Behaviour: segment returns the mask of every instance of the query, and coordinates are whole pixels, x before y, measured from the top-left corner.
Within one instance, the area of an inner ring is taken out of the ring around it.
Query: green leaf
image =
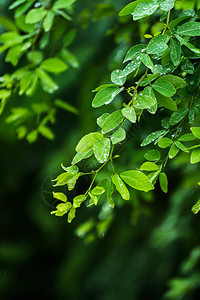
[[[38,136],[38,131],[36,130],[32,130],[34,131],[29,132],[27,136],[26,137],[27,141],[30,143],[32,143],[36,141]]]
[[[72,165],[73,165],[78,163],[84,159],[88,158],[93,155],[93,151],[91,150],[81,153],[77,153],[74,157],[72,161]]]
[[[17,0],[19,1],[14,1],[14,3],[13,3],[9,6],[9,10],[13,9],[22,4],[27,1],[25,0]]]
[[[75,174],[71,172],[63,172],[65,173],[61,173],[57,178],[53,180],[53,181],[57,182],[53,185],[54,187],[58,186],[62,186],[67,184],[69,190],[73,189],[73,188],[75,185],[77,178],[78,180],[79,174]]]
[[[92,149],[93,145],[98,139],[102,139],[103,137],[103,135],[101,133],[97,132],[93,132],[91,133],[90,133],[84,136],[79,142],[76,147],[76,151],[80,153],[88,152],[88,151]]]
[[[103,114],[99,117],[97,119],[97,125],[102,128],[104,123],[106,119],[109,115],[109,113],[105,113]]]
[[[160,131],[156,131],[152,133],[145,138],[141,144],[141,146],[145,146],[151,143],[159,138],[160,138],[167,134],[168,131],[164,130],[158,130]]]
[[[154,66],[152,61],[149,55],[145,53],[141,53],[139,56],[142,62],[147,68],[152,69],[153,69]]]
[[[148,86],[146,87],[145,87],[142,94],[144,95],[142,96],[150,96],[155,100],[155,104],[149,108],[147,109],[151,114],[155,114],[157,110],[157,100],[153,91],[152,87]]]
[[[168,47],[168,45],[167,44],[170,38],[170,36],[163,34],[164,35],[160,35],[153,38],[149,43],[146,50],[148,54],[162,54]]]
[[[27,54],[27,58],[31,64],[32,63],[33,63],[37,65],[40,64],[43,59],[43,53],[41,51],[33,50],[34,51],[29,51]]]
[[[78,109],[70,104],[60,99],[55,99],[54,103],[55,105],[56,106],[65,110],[76,115],[80,114],[79,113]]]
[[[104,188],[100,186],[96,186],[93,190],[92,188],[91,194],[98,196],[103,194],[105,191],[105,189]]]
[[[151,0],[147,1],[149,0],[138,0],[133,2],[132,2],[127,5],[120,11],[119,16],[125,16],[133,13],[134,11],[134,10],[138,4],[145,2],[151,2]]]
[[[76,208],[80,207],[80,206],[82,203],[83,202],[86,200],[87,196],[83,195],[78,195],[80,196],[76,196],[73,200],[73,207]]]
[[[79,63],[75,55],[68,50],[66,49],[62,49],[61,51],[61,55],[64,61],[65,61],[74,68],[78,68],[79,67]]]
[[[104,134],[114,129],[122,122],[124,118],[120,110],[116,110],[118,111],[115,111],[108,116],[105,121],[103,125],[102,132]]]
[[[135,9],[133,15],[133,20],[135,20],[135,21],[148,16],[153,14],[157,9],[160,6],[157,3],[153,2],[144,2],[139,4],[138,4]]]
[[[183,72],[185,72],[189,74],[194,74],[195,70],[193,63],[191,62],[190,61],[188,58],[183,58],[180,65]]]
[[[153,89],[154,89],[161,94],[167,97],[171,97],[176,93],[176,89],[175,88],[170,82],[163,80],[158,80],[152,85]]]
[[[180,42],[182,44],[188,48],[193,52],[197,54],[200,54],[200,49],[197,48],[187,41],[178,35],[175,34],[175,36]]]
[[[200,139],[200,127],[191,127],[190,129],[195,137],[199,139]]]
[[[127,119],[132,123],[136,123],[137,117],[135,111],[133,107],[126,107],[121,110],[123,116]]]
[[[68,215],[68,223],[71,223],[74,218],[75,218],[76,208],[72,207],[69,212]]]
[[[130,194],[126,186],[122,180],[119,176],[120,175],[116,174],[112,176],[112,181],[114,184],[117,190],[120,194],[123,199],[125,200],[129,200],[130,198]]]
[[[178,149],[174,143],[173,143],[170,148],[169,153],[169,158],[172,159],[178,154],[179,150],[179,147]]]
[[[191,133],[187,133],[189,134],[185,134],[178,138],[179,141],[183,141],[183,142],[195,140],[197,138]]]
[[[136,100],[136,104],[135,102],[133,106],[138,109],[148,109],[153,106],[157,103],[155,99],[154,100],[151,96],[143,95],[141,96],[139,95]]]
[[[64,163],[61,164],[62,169],[66,171],[67,172],[71,172],[73,174],[77,174],[79,170],[78,166],[74,165],[69,166],[71,167],[66,167],[62,164]]]
[[[46,126],[42,125],[41,124],[38,128],[38,132],[43,136],[48,139],[53,140],[54,138],[54,134],[51,130],[51,129]]]
[[[180,122],[187,114],[189,110],[188,108],[181,108],[179,109],[171,115],[170,120],[170,124],[173,125],[174,125]]]
[[[105,89],[105,88],[112,87],[117,87],[117,85],[115,84],[103,84],[105,85],[100,85],[100,86],[93,90],[91,91],[94,92],[98,92]]]
[[[35,70],[37,71],[36,72],[41,82],[42,86],[44,90],[45,91],[52,94],[54,92],[58,89],[58,86],[56,84],[48,74],[41,69],[39,68]]]
[[[108,87],[98,92],[94,98],[92,104],[93,107],[96,108],[101,106],[105,104],[107,105],[108,104],[113,101],[113,99],[123,90],[123,86],[122,88],[118,87]]]
[[[186,149],[188,148],[186,147],[179,141],[175,141],[175,145],[178,146],[176,147],[185,152],[190,152]]]
[[[108,179],[106,188],[107,190],[107,199],[110,207],[114,208],[115,204],[112,197],[113,191],[113,184],[111,179]]]
[[[51,214],[55,214],[56,216],[60,216],[60,217],[67,213],[70,209],[72,206],[73,205],[69,202],[65,202],[67,203],[61,203],[56,206],[57,211],[56,209],[56,211],[52,211]]]
[[[158,145],[159,147],[164,149],[165,148],[169,147],[173,142],[171,139],[167,138],[161,138],[158,143]]]
[[[146,162],[142,164],[140,168],[140,170],[149,171],[155,171],[159,170],[159,168],[155,163],[151,162]]]
[[[55,15],[54,12],[50,11],[48,11],[46,15],[43,23],[43,27],[45,32],[49,32],[51,29],[53,25]]]
[[[139,67],[140,63],[139,57],[137,58],[133,61],[128,64],[123,70],[124,75],[126,75],[126,76],[133,72]]]
[[[161,75],[159,74],[150,74],[152,75],[147,75],[145,79],[143,79],[140,85],[141,86],[147,86],[148,85],[153,81]]]
[[[198,148],[196,149],[194,149],[191,154],[190,161],[191,164],[194,164],[200,162],[200,149]]]
[[[50,58],[45,60],[41,63],[40,67],[45,70],[52,73],[58,74],[66,70],[67,69],[67,65],[60,59],[56,57],[52,58]]]
[[[75,0],[66,0],[68,1],[64,0],[59,0],[55,2],[53,6],[53,9],[57,10],[58,9],[70,9],[72,5],[77,1]]]
[[[200,24],[199,22],[191,21],[189,22],[188,22],[184,24],[179,27],[178,26],[177,34],[185,36],[200,36]]]
[[[175,102],[171,99],[173,98],[167,97],[165,96],[160,94],[160,93],[155,92],[155,95],[157,100],[160,105],[165,107],[170,110],[175,111],[177,110],[177,106]]]
[[[157,0],[157,1],[159,5],[161,10],[167,11],[171,10],[174,6],[175,0]]]
[[[159,174],[159,180],[160,186],[163,192],[166,193],[168,192],[168,180],[166,174],[162,172],[162,173]]]
[[[170,41],[170,49],[169,47],[170,53],[170,57],[172,61],[175,66],[178,66],[179,63],[181,58],[181,46],[180,42],[176,38],[172,37]]]
[[[29,24],[33,24],[42,20],[45,16],[47,12],[43,7],[39,7],[41,8],[35,8],[30,10],[27,14],[25,18],[25,22]]]
[[[110,136],[113,145],[119,143],[125,139],[126,137],[126,133],[124,129],[122,128],[121,128],[117,130],[111,135],[111,138]]]
[[[98,162],[103,163],[107,161],[109,157],[111,145],[110,140],[109,138],[104,138],[97,140],[93,145],[93,151],[95,156],[98,161]]]
[[[4,89],[0,89],[0,99],[4,99],[9,97],[11,95],[11,91],[9,90]]]
[[[12,46],[22,43],[22,42],[24,38],[24,37],[19,35],[16,31],[9,31],[11,32],[7,32],[0,35],[0,41],[1,43],[9,46],[9,47]],[[6,51],[6,48],[5,49]]]
[[[133,170],[129,170],[131,171],[126,171],[120,174],[120,175],[125,182],[130,186],[135,189],[147,192],[154,189],[154,187],[152,183],[151,183],[146,175],[139,171]]]
[[[118,70],[113,71],[111,74],[111,81],[115,84],[122,86],[126,81],[126,77],[123,72],[123,71],[118,69]]]
[[[172,84],[175,88],[177,90],[181,88],[183,88],[187,85],[186,84],[185,80],[177,76],[171,75],[165,75],[161,77],[156,81],[162,80],[161,81],[165,80],[163,81],[167,81]]]
[[[200,211],[200,200],[198,200],[194,206],[193,204],[192,211],[195,215],[196,214]]]
[[[33,3],[32,0],[27,0],[25,3],[16,8],[14,15],[15,18],[17,18],[22,15],[31,7]]]
[[[64,202],[67,202],[67,198],[65,194],[57,192],[57,193],[54,192],[52,193],[54,198]]]
[[[144,156],[147,160],[152,161],[157,161],[159,160],[161,156],[159,151],[154,149],[153,150],[149,150],[147,153],[146,152]]]
[[[143,52],[144,52],[147,47],[148,46],[144,44],[141,44],[134,46],[129,49],[127,53],[123,62],[125,62],[129,60],[135,60],[138,56],[139,58],[139,54]]]

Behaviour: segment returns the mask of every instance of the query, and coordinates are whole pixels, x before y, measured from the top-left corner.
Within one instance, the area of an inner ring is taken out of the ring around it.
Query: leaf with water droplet
[[[195,137],[199,139],[200,139],[200,127],[191,127],[190,129]]]
[[[104,123],[106,119],[110,114],[109,113],[105,113],[103,114],[99,117],[97,119],[97,125],[102,128]]]
[[[146,109],[152,114],[155,114],[157,110],[157,100],[154,93],[152,88],[150,86],[146,86],[148,87],[144,87],[146,88],[144,89],[142,94],[144,95],[142,96],[148,96],[152,97],[155,101],[155,104],[153,105],[149,108]]]
[[[129,200],[130,198],[130,194],[126,186],[122,180],[119,176],[120,175],[116,174],[112,176],[112,181],[114,184],[117,190],[120,194],[124,200]]]
[[[170,53],[170,57],[174,65],[177,66],[179,64],[181,57],[181,45],[180,43],[176,38],[172,37],[170,41],[170,49],[169,47]]]
[[[103,137],[103,135],[101,133],[97,132],[94,132],[90,133],[84,136],[79,142],[76,147],[76,151],[80,153],[84,153],[92,149],[93,144],[99,139],[102,139]]]
[[[143,173],[139,171],[133,170],[129,170],[131,171],[126,171],[120,174],[121,178],[130,186],[135,189],[147,192],[154,189],[154,188],[153,184],[149,181],[148,177]]]
[[[144,156],[147,160],[152,161],[158,161],[160,159],[161,155],[159,151],[154,149],[151,150],[150,149],[147,153],[146,152]]]
[[[181,88],[183,88],[187,85],[186,84],[185,80],[177,76],[173,75],[165,75],[156,80],[159,81],[161,81],[159,80],[164,81],[162,80],[167,81],[172,84],[175,88],[177,90]]]
[[[170,154],[168,154],[170,159],[172,159],[178,154],[179,150],[179,147],[178,149],[174,143],[173,143],[170,148],[169,153]]]
[[[170,38],[170,36],[163,34],[164,35],[160,35],[153,38],[149,43],[146,50],[148,54],[162,54],[168,47],[168,45],[167,44]]]
[[[199,22],[192,21],[188,22],[184,24],[179,27],[178,26],[177,34],[179,34],[185,36],[200,36],[200,22]]]
[[[143,96],[138,95],[136,101],[137,102],[133,104],[134,108],[141,109],[148,109],[157,103],[156,100],[151,97],[152,96],[142,95]]]
[[[194,149],[191,154],[190,159],[190,163],[193,164],[200,162],[200,149],[198,148],[196,149]]]
[[[160,6],[157,3],[153,2],[144,2],[139,4],[138,4],[135,9],[133,15],[133,20],[135,20],[135,21],[143,18],[153,14],[157,9]]]
[[[123,71],[121,70],[116,70],[112,72],[111,75],[111,81],[115,84],[122,86],[126,81],[126,76],[125,76]]]
[[[138,57],[140,53],[144,52],[147,47],[147,45],[143,44],[138,44],[140,45],[136,45],[130,48],[127,53],[123,62],[125,62],[129,60],[134,60]]]
[[[126,107],[121,110],[123,116],[131,122],[134,123],[136,123],[137,117],[135,111],[133,107]]]
[[[156,140],[160,137],[162,137],[167,134],[168,131],[164,130],[158,130],[160,131],[156,131],[152,133],[145,138],[141,144],[141,146],[145,146],[151,143]]]
[[[174,86],[169,82],[165,80],[157,80],[152,86],[154,90],[155,90],[164,96],[168,97],[172,97],[176,92],[176,90]]]
[[[138,59],[136,59],[128,64],[124,69],[123,72],[124,75],[126,76],[133,72],[138,68],[140,64],[140,60],[138,56]]]
[[[181,108],[179,109],[171,115],[170,119],[170,123],[171,125],[175,125],[181,121],[187,114],[189,109],[187,108]]]
[[[174,6],[175,0],[157,0],[157,1],[159,5],[161,10],[168,11],[170,11]]]
[[[125,139],[126,137],[126,133],[124,129],[122,128],[120,128],[114,132],[111,136],[111,140],[113,145],[119,143]]]
[[[149,55],[145,53],[141,53],[139,56],[142,62],[147,68],[152,69],[153,69],[154,66],[152,61]]]
[[[123,87],[108,87],[98,92],[95,96],[92,103],[92,107],[96,108],[101,106],[105,104],[108,104],[113,101],[113,100],[123,89]]]
[[[109,138],[103,138],[101,139],[96,141],[93,146],[93,151],[95,156],[98,161],[98,162],[103,163],[107,161],[109,157],[111,145],[110,140]]]
[[[175,36],[180,42],[182,44],[188,48],[193,52],[197,54],[200,54],[200,49],[199,49],[194,46],[189,42],[183,38],[178,35],[175,34]]]
[[[172,98],[164,96],[157,92],[155,92],[155,95],[158,102],[161,106],[165,107],[170,110],[175,111],[177,110],[177,106],[175,102],[172,99]]]
[[[124,117],[123,116],[120,110],[116,110],[118,111],[115,111],[107,117],[103,125],[102,131],[103,133],[104,134],[114,129],[122,122]]]

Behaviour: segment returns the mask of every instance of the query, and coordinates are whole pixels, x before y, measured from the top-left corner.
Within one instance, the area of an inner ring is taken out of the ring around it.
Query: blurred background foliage
[[[29,98],[14,96],[0,119],[1,157],[1,224],[0,259],[0,299],[30,299],[40,297],[44,299],[102,299],[107,300],[128,299],[181,299],[185,300],[198,299],[200,290],[200,249],[199,216],[192,214],[191,207],[199,199],[199,188],[195,182],[200,181],[198,164],[193,165],[189,164],[188,155],[180,154],[168,165],[169,191],[167,195],[162,193],[159,188],[151,193],[140,193],[132,191],[132,200],[124,204],[116,199],[117,207],[113,210],[103,201],[100,207],[88,209],[82,207],[79,211],[77,217],[70,226],[64,218],[55,218],[49,214],[55,205],[52,198],[52,180],[60,171],[60,163],[69,164],[74,154],[74,148],[81,136],[97,128],[95,120],[103,112],[103,108],[95,110],[90,107],[93,96],[91,91],[99,85],[110,81],[110,72],[120,66],[127,50],[130,46],[144,41],[144,33],[154,34],[159,28],[159,16],[155,16],[149,23],[145,21],[133,22],[130,17],[117,18],[119,10],[129,2],[116,0],[104,1],[91,0],[79,1],[74,6],[72,25],[77,31],[76,37],[69,50],[76,56],[79,68],[70,68],[61,76],[57,78],[59,89],[52,97],[58,96],[78,110],[78,115],[59,109],[56,116],[56,123],[52,126],[55,136],[54,140],[48,140],[41,136],[35,143],[30,145],[24,140],[18,140],[15,127],[5,122],[13,105],[25,105]],[[145,136],[161,127],[160,120],[167,115],[167,111],[160,111],[155,116],[145,115],[139,124],[130,128],[128,141],[117,149],[117,154],[121,155],[118,164],[119,171],[129,167],[136,168],[141,164],[148,149],[140,149],[139,145]],[[0,4],[1,16],[13,18],[12,12],[8,10],[8,0],[2,0]],[[176,9],[194,9],[195,1],[176,1]],[[4,62],[4,55],[0,55],[0,76],[12,70],[10,64]],[[84,189],[91,179],[90,176],[76,186],[77,193]],[[117,108],[121,104],[120,100],[111,104]],[[81,165],[84,170],[90,169],[91,165]],[[42,101],[43,93],[35,95]]]

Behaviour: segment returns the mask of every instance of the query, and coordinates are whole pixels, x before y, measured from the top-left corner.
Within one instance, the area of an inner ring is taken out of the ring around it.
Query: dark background
[[[73,21],[78,33],[71,49],[76,55],[80,63],[79,70],[69,69],[59,82],[60,87],[59,96],[79,109],[79,116],[60,110],[57,116],[57,121],[53,128],[56,138],[51,142],[42,137],[32,145],[23,140],[17,140],[15,129],[11,124],[5,124],[5,120],[11,106],[18,101],[29,101],[17,97],[8,106],[7,110],[0,119],[1,189],[0,226],[0,299],[62,299],[77,300],[82,299],[125,300],[162,299],[168,290],[168,299],[198,299],[200,279],[199,264],[200,250],[199,246],[200,224],[199,216],[194,216],[191,212],[192,205],[199,199],[199,189],[196,183],[199,179],[199,165],[189,165],[188,157],[179,155],[174,161],[170,162],[167,170],[169,178],[169,194],[165,195],[159,188],[150,195],[136,194],[130,202],[115,208],[111,225],[105,233],[90,236],[85,239],[78,238],[75,233],[78,226],[89,219],[98,220],[99,208],[90,209],[80,208],[72,224],[68,224],[65,216],[59,219],[49,214],[55,205],[51,196],[52,189],[51,180],[61,171],[60,163],[64,162],[67,166],[74,154],[74,148],[81,136],[97,128],[95,118],[101,114],[101,109],[97,111],[91,108],[92,90],[103,82],[110,82],[110,72],[121,65],[125,52],[133,45],[140,42],[141,37],[138,25],[145,28],[145,22],[135,23],[129,18],[121,20],[117,17],[118,11],[129,1],[104,1],[114,6],[115,11],[109,16],[95,18],[94,13],[97,9],[97,1],[79,1],[75,6]],[[129,141],[118,150],[121,155],[120,169],[138,167],[144,159],[143,155],[148,149],[140,149],[139,145],[143,138],[152,131],[161,129],[160,120],[167,112],[158,112],[155,116],[145,115],[138,126],[132,127],[129,133]],[[7,9],[8,1],[0,1],[1,15],[13,16]],[[4,56],[1,54],[1,75],[12,70],[9,64],[4,63]],[[192,5],[192,1],[183,1],[185,6]],[[77,193],[83,188],[80,184],[76,188]],[[82,184],[87,184],[88,178]],[[85,169],[91,167],[86,164]]]

